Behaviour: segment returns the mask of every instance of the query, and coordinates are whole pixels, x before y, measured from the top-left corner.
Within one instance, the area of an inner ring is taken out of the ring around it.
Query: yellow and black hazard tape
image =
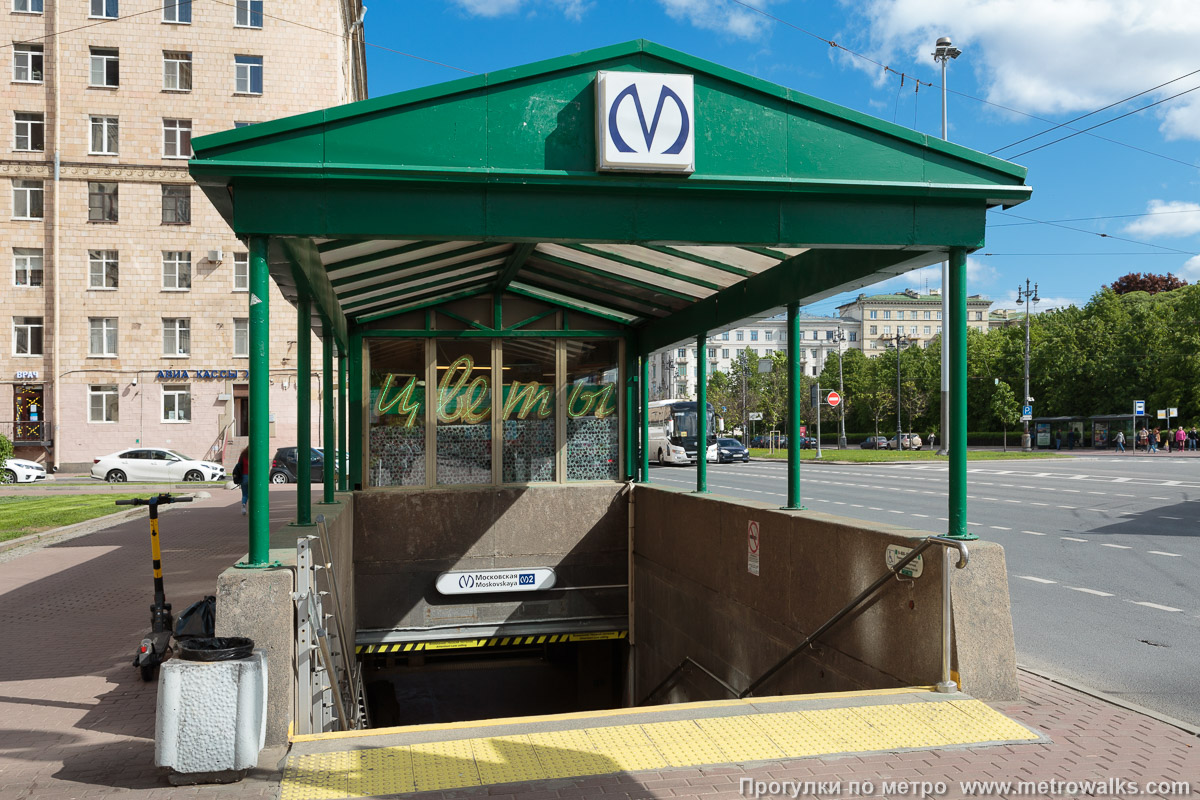
[[[498,647],[527,646],[537,644],[546,644],[583,642],[624,639],[629,635],[627,630],[497,637],[487,638],[375,644],[359,644],[356,648],[356,654],[393,654],[400,653]]]

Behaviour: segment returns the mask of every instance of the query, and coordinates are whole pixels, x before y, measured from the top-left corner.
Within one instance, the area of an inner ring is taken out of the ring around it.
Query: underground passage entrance
[[[523,643],[500,644],[509,637],[500,637],[496,645],[479,648],[426,650],[395,655],[373,654],[361,656],[370,719],[374,728],[552,714],[620,708],[623,704],[628,648],[626,637],[573,642],[568,634],[514,637]]]

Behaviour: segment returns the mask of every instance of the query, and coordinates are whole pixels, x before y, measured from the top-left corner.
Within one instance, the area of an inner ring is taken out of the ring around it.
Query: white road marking
[[[924,518],[928,518],[928,515],[916,513],[914,513],[911,515],[918,517]]]
[[[1096,590],[1080,587],[1066,587],[1073,590],[1103,597],[1110,597],[1114,596],[1113,594]]]
[[[1060,505],[1059,508],[1067,510],[1077,510],[1077,507],[1072,506]]]
[[[1013,529],[1006,527],[993,525],[988,527],[992,528],[991,529],[997,530],[1001,530],[1008,531]]]
[[[1039,532],[1027,530],[1020,531],[1026,534],[1038,536],[1044,536],[1047,534]]]
[[[1180,612],[1182,609],[1143,601],[1130,601],[1134,604],[1142,606],[1170,612]]]
[[[1160,551],[1147,551],[1151,554],[1153,554],[1171,557],[1182,557],[1181,554],[1178,554]]]
[[[1168,500],[1171,498],[1157,496],[1153,496],[1149,499],[1164,500]]]
[[[900,514],[904,514],[905,512],[900,511],[891,509],[888,509],[889,513]]]
[[[1074,537],[1063,536],[1059,539],[1076,542],[1087,542],[1088,540],[1086,539]]]
[[[1169,516],[1160,516],[1157,518],[1161,519],[1170,520],[1181,520],[1183,519],[1179,517]]]
[[[1044,584],[1055,584],[1058,582],[1052,580],[1031,576],[1024,576],[1020,575],[1015,577],[1036,582]]]
[[[1102,543],[1101,546],[1117,549],[1133,549],[1129,546],[1126,546],[1117,544],[1109,543]]]
[[[972,526],[980,526],[981,524],[982,523],[974,522],[969,522],[968,520],[967,525]]]
[[[1032,502],[1029,504],[1037,506],[1045,506],[1049,505],[1047,503],[1037,502]]]

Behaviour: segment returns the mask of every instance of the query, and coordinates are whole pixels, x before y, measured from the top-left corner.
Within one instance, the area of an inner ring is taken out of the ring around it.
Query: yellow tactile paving
[[[692,720],[675,721],[645,724],[640,726],[671,766],[688,766],[705,763],[720,763],[730,760],[728,755]]]
[[[642,770],[823,755],[1039,739],[1035,734],[975,699],[958,699],[703,717],[697,719],[594,727],[290,756],[283,778],[281,800],[328,800],[593,775]]]

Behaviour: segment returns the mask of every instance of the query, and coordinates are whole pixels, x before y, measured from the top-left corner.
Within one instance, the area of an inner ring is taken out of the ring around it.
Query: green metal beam
[[[335,339],[339,346],[345,346],[348,342],[347,332],[348,326],[345,314],[330,282],[315,245],[310,238],[289,238],[276,240],[291,266],[291,272],[299,294],[307,296],[314,301],[321,316],[330,321]]]
[[[624,256],[581,244],[566,245],[570,249],[612,261],[641,270],[664,276],[697,286],[716,291],[722,288],[719,284],[692,276],[679,273],[671,269],[649,264]]]
[[[537,245],[536,243],[517,243],[505,262],[502,268],[494,286],[494,291],[503,291],[511,282],[522,268],[529,257],[533,252]]]
[[[307,526],[312,524],[311,507],[311,342],[312,335],[311,306],[309,298],[302,292],[296,302],[298,327],[297,358],[297,508],[296,525]]]
[[[558,309],[552,309],[534,315],[518,322],[511,326],[502,328],[498,325],[497,330],[514,331],[520,329],[527,325],[531,324],[552,315],[556,313]]]
[[[339,447],[342,443],[336,439],[334,392],[334,343],[330,332],[325,330],[322,340],[322,409],[324,466],[323,481],[323,504],[332,504],[336,502],[335,493],[335,476],[344,471],[344,466],[339,455]]]
[[[696,493],[707,493],[707,460],[708,438],[707,415],[707,362],[706,332],[702,332],[697,335],[697,469]]]
[[[627,277],[605,270],[555,256],[542,254],[539,253],[536,260],[548,262],[574,270],[598,276],[615,282],[637,287],[645,290],[664,295],[688,302],[693,302],[696,298],[692,295],[669,289],[655,283]]]
[[[717,260],[667,246],[647,244],[643,244],[642,247],[676,258],[709,267],[742,277],[748,277],[756,273],[755,272]]]
[[[484,292],[483,283],[469,288],[456,291],[421,300],[396,308],[354,317],[359,324],[365,324],[396,316],[410,312],[430,308],[439,304],[477,296]]]
[[[417,298],[429,294],[430,290],[440,286],[445,286],[459,281],[486,276],[490,279],[495,275],[495,266],[489,266],[427,282],[417,286],[413,286],[373,296],[360,298],[342,297],[343,307],[349,315],[359,313],[364,309],[392,301],[407,303],[409,298]],[[382,286],[374,286],[369,291],[378,291]]]
[[[337,273],[363,264],[367,264],[394,257],[430,248],[443,243],[438,241],[419,241],[367,254],[350,257],[340,261],[334,261],[326,264],[326,270],[335,277],[339,277]],[[362,243],[362,241],[350,240],[343,247]],[[406,263],[394,265],[394,268],[401,268],[409,265]],[[319,251],[324,255],[327,251],[318,246]]]
[[[807,251],[662,319],[649,322],[639,330],[639,348],[648,353],[688,338],[697,330],[714,330],[790,301],[812,302],[864,284],[880,272],[898,273],[937,261],[938,255],[933,253],[887,250],[828,249]]]
[[[578,300],[597,303],[618,310],[623,310],[638,316],[645,316],[645,311],[629,307],[634,306],[668,312],[673,312],[674,307],[650,300],[641,299],[617,293],[606,287],[577,278],[562,276],[552,272],[527,265],[521,283],[535,285],[539,282],[534,278],[540,278],[588,291],[599,293],[604,299],[579,295]],[[547,286],[543,283],[541,287],[548,291],[571,293],[569,288]],[[620,298],[621,302],[614,302],[614,298]]]
[[[493,242],[481,242],[471,244],[455,250],[451,250],[405,262],[332,279],[331,283],[335,289],[366,281],[370,281],[378,279],[391,279],[399,271],[432,264],[439,264],[455,257],[467,255],[487,249],[495,249],[497,245]],[[456,268],[459,264],[445,265],[445,269]],[[492,255],[493,260],[499,255]],[[369,258],[373,261],[380,259],[374,258]]]
[[[639,355],[640,412],[639,418],[641,424],[640,469],[641,483],[647,484],[651,483],[649,468],[649,420],[648,411],[650,391],[649,384],[649,366],[648,355]]]
[[[636,320],[636,316],[631,314],[635,319],[630,319],[626,317],[597,308],[591,308],[583,304],[589,301],[582,300],[575,302],[559,297],[550,296],[550,291],[531,286],[527,289],[522,286],[510,286],[508,292],[532,298],[544,302],[548,302],[572,310],[577,311],[625,325],[631,324]]]
[[[801,502],[801,404],[801,373],[800,356],[802,349],[801,332],[799,318],[799,302],[793,301],[787,304],[788,344],[788,398],[789,420],[788,461],[788,490],[787,509],[805,510]]]
[[[635,411],[637,400],[636,350],[630,336],[626,340],[624,369],[625,387],[624,426],[624,478],[630,481],[637,480],[637,454],[638,450],[635,421],[637,417]]]
[[[447,266],[434,265],[411,273],[399,271],[389,278],[375,283],[354,288],[339,290],[338,295],[344,305],[351,303],[362,305],[369,300],[373,302],[383,299],[403,298],[406,294],[410,294],[417,289],[413,284],[432,278],[447,277],[446,272],[459,271],[490,264],[486,269],[494,273],[499,267],[496,256],[492,255],[485,255]],[[393,289],[393,291],[371,297],[365,297],[373,292],[378,292],[385,289]]]
[[[249,329],[251,353],[249,375],[249,535],[248,560],[243,566],[257,568],[269,567],[269,512],[270,432],[269,380],[270,364],[269,350],[270,332],[269,299],[270,295],[269,252],[270,240],[265,237],[251,237],[248,242],[250,278],[249,309]]]
[[[350,473],[350,490],[355,491],[363,488],[364,445],[366,440],[366,432],[364,422],[365,402],[363,388],[364,367],[363,336],[362,329],[356,326],[350,330],[349,367],[349,442],[351,456]]]
[[[979,538],[967,530],[967,467],[966,463],[967,419],[967,356],[966,251],[962,248],[951,248],[949,262],[949,315],[948,325],[950,380],[949,441],[955,443],[949,454],[949,491],[948,498],[949,538],[972,540]]]
[[[346,396],[348,387],[347,372],[347,358],[344,350],[338,353],[338,366],[339,372],[337,394],[337,434],[336,439],[339,449],[339,459],[342,452],[349,453],[347,437],[347,400]],[[339,460],[338,483],[338,491],[345,492],[347,488],[348,477],[346,466]]]

